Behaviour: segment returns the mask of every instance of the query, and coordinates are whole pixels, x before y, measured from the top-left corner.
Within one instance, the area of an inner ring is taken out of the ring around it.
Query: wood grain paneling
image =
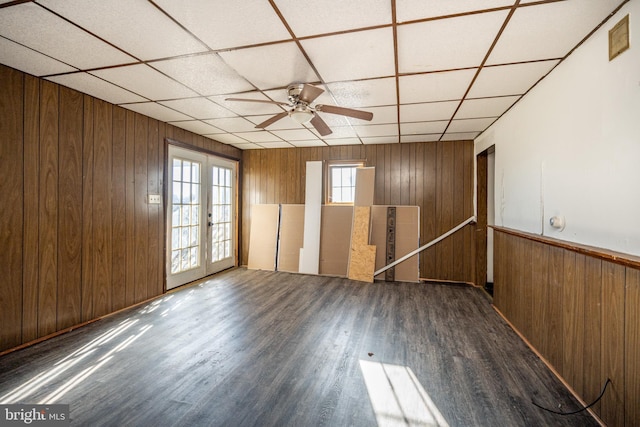
[[[0,352],[82,323],[162,293],[164,284],[164,213],[162,205],[149,206],[145,201],[148,192],[164,194],[165,138],[172,137],[212,151],[240,158],[240,150],[182,130],[176,138],[173,127],[80,93],[0,65],[0,131],[4,141],[0,146],[0,204],[2,208],[0,226],[3,248],[0,252],[0,266],[3,279],[0,288]]]
[[[112,211],[111,215],[112,221],[112,286],[112,310],[118,310],[127,306],[126,301],[126,258],[127,254],[126,247],[127,238],[126,219],[126,110],[117,107],[113,109],[112,124],[112,152],[111,156],[112,162],[112,174],[111,183],[114,196],[111,205]]]
[[[596,399],[604,383],[601,376],[601,360],[602,312],[601,308],[602,286],[602,264],[601,260],[591,258],[587,258],[585,268],[585,313],[584,321],[585,341],[583,358],[584,368],[583,374],[584,392],[584,397],[585,401],[591,402]],[[599,414],[600,412],[600,401],[593,406],[594,411]]]
[[[134,190],[135,228],[135,250],[134,254],[135,266],[135,274],[134,301],[139,302],[148,298],[147,289],[147,278],[149,257],[146,249],[148,244],[148,229],[149,229],[146,199],[148,185],[147,164],[147,143],[149,118],[136,113],[135,118],[134,165],[135,186]]]
[[[24,154],[23,158],[24,170],[24,202],[23,255],[22,270],[23,274],[22,311],[22,342],[28,342],[34,340],[38,337],[38,326],[37,322],[38,308],[37,301],[39,278],[39,163],[40,146],[39,141],[39,104],[40,88],[39,79],[29,75],[24,75]]]
[[[625,336],[624,343],[625,347],[624,354],[625,368],[624,366],[625,420],[625,426],[640,425],[640,307],[640,270],[627,268],[626,273],[625,302]]]
[[[547,357],[549,361],[556,369],[561,374],[563,370],[563,315],[562,315],[564,276],[563,266],[564,260],[562,248],[550,247],[549,252],[548,264],[549,268],[548,301],[547,321],[548,331],[548,346]]]
[[[58,246],[58,179],[59,165],[58,161],[59,149],[58,117],[59,113],[59,85],[45,81],[41,81],[40,114],[40,155],[39,246],[39,283],[38,306],[38,336],[48,335],[56,331],[57,319]]]
[[[640,269],[629,265],[634,263],[633,259],[606,251],[600,257],[592,247],[588,252],[579,247],[575,248],[555,240],[510,230],[503,231],[497,226],[495,236],[494,304],[498,309],[584,401],[590,403],[598,397],[607,379],[612,381],[602,399],[591,408],[608,426],[623,426],[638,425],[640,421],[638,408],[640,400],[639,370],[640,350]],[[524,304],[532,307],[532,330],[528,331],[522,313],[526,312]],[[532,282],[527,286],[527,265],[532,265]],[[531,301],[526,297],[527,287],[532,288]]]
[[[602,269],[602,359],[601,377],[603,381],[607,378],[611,379],[610,387],[602,398],[601,417],[606,424],[612,426],[624,426],[624,322],[625,267],[609,262],[603,262]]]
[[[59,219],[58,274],[57,329],[63,329],[78,324],[82,321],[81,303],[82,285],[81,259],[82,241],[82,152],[83,136],[82,132],[83,118],[83,95],[75,90],[60,87],[60,105],[59,128],[60,135],[64,135],[59,144],[59,160],[60,164],[58,188],[59,198]]]
[[[93,246],[94,252],[93,263],[94,275],[93,279],[94,283],[93,301],[94,307],[94,315],[101,316],[111,311],[112,232],[111,203],[112,190],[111,185],[112,176],[111,171],[112,167],[111,154],[112,123],[111,106],[104,101],[96,100],[94,104],[94,181],[93,204]]]
[[[2,304],[0,311],[0,323],[2,327],[0,335],[0,346],[9,347],[17,345],[21,342],[22,326],[22,289],[23,279],[22,275],[23,251],[23,132],[23,99],[24,79],[23,74],[5,67],[0,67],[0,130],[3,140],[0,146],[0,181],[4,187],[0,193],[0,204],[2,211],[0,218],[0,235],[3,247],[0,251],[0,271],[2,276],[0,288],[0,300]]]
[[[564,251],[564,271],[565,285],[563,289],[563,328],[564,332],[563,361],[563,376],[578,395],[583,395],[584,391],[583,382],[584,315],[585,303],[585,256],[568,251]]]
[[[83,320],[94,319],[93,290],[94,286],[93,279],[94,275],[93,262],[93,250],[94,246],[93,239],[93,198],[94,176],[94,125],[94,98],[84,95],[83,155],[83,210],[82,237],[83,241],[82,252],[82,308]]]
[[[320,147],[267,150],[248,150],[243,155],[244,168],[242,172],[243,192],[242,250],[241,263],[246,265],[251,216],[250,211],[253,204],[277,203],[304,204],[305,163],[309,160],[364,160],[367,166],[375,166],[375,183],[374,204],[414,203],[420,207],[421,217],[420,240],[423,244],[437,237],[466,219],[473,214],[473,143],[469,141],[443,142],[365,146]],[[469,226],[435,246],[424,251],[420,257],[420,267],[421,277],[474,282],[473,227]]]

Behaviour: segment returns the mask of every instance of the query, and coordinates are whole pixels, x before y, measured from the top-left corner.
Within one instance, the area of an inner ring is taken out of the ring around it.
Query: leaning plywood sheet
[[[288,205],[282,204],[280,214],[280,225],[278,249],[278,260],[277,271],[295,272],[299,272],[299,259],[300,250],[303,245],[304,219],[305,205]]]
[[[371,238],[371,244],[377,246],[375,270],[377,270],[413,251],[419,247],[419,225],[420,219],[418,206],[375,206],[371,208],[372,225]],[[393,268],[393,280],[400,281],[419,282],[419,255],[415,255]],[[387,221],[389,208],[395,208],[395,233],[391,233]],[[393,244],[395,255],[389,262],[386,256],[388,244]],[[385,279],[385,273],[380,273],[375,279]],[[390,235],[394,237],[393,242],[389,242]]]
[[[324,205],[322,208],[320,250],[320,261],[319,274],[346,277],[347,275],[350,245],[349,237],[351,234],[351,230],[353,218],[353,206]]]
[[[375,266],[376,246],[369,245],[370,217],[370,206],[355,206],[354,211],[351,238],[351,245],[348,270],[348,278],[354,280],[369,282],[373,282],[373,274],[375,270]]]
[[[248,263],[247,267],[250,269],[257,269],[275,271],[276,259],[277,243],[279,223],[279,205],[275,204],[264,204],[262,205],[253,205],[251,209],[251,225],[249,246]]]
[[[348,272],[348,278],[368,282],[373,282],[373,274],[375,270],[375,257],[376,247],[369,244],[370,220],[370,208],[373,203],[374,194],[375,172],[375,168],[370,167],[356,169],[354,213],[353,217]]]

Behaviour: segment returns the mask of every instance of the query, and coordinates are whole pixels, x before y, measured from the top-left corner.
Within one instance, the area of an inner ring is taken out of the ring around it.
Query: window
[[[364,166],[364,162],[358,161],[330,161],[327,166],[327,204],[353,204],[355,197],[356,168]]]

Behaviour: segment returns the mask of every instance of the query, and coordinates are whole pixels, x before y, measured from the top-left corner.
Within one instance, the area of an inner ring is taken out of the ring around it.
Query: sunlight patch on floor
[[[360,360],[360,366],[376,418],[379,427],[398,426],[449,427],[447,422],[420,383],[413,372],[409,367],[362,360]]]

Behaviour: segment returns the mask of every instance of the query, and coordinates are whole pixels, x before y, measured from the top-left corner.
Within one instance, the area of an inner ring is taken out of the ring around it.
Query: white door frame
[[[237,162],[210,154],[169,144],[168,148],[167,175],[167,184],[166,289],[168,290],[233,266],[237,264]],[[224,175],[231,178],[231,188],[226,188],[225,200],[230,196],[230,206],[225,207],[230,211],[225,218],[227,222],[225,231],[230,237],[225,258],[220,261],[212,262],[212,229],[219,229],[215,221],[218,216],[211,213],[212,199],[212,191],[218,187],[212,186],[212,171],[214,166],[232,170]],[[174,176],[177,172],[182,174],[174,183]],[[178,226],[172,227],[177,220]],[[185,172],[191,170],[191,176]]]

